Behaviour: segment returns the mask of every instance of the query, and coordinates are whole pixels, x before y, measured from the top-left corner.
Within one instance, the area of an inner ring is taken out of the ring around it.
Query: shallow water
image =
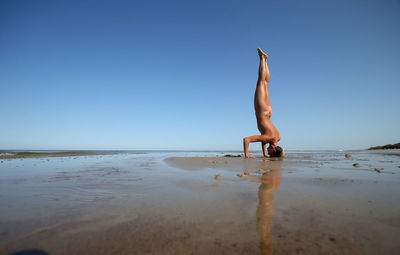
[[[154,152],[138,153],[122,152],[117,154],[71,157],[8,159],[0,159],[0,254],[9,254],[19,251],[34,249],[53,254],[221,254],[393,254],[400,250],[400,151],[352,151],[349,159],[344,158],[344,152],[323,151],[315,152],[304,152],[288,152],[284,161],[272,161],[261,159],[224,158],[222,152]],[[235,175],[248,171],[251,175],[242,179]],[[215,180],[215,174],[221,174],[223,179]],[[353,163],[360,163],[360,168],[353,167]],[[259,168],[267,172],[263,174],[258,173]],[[383,168],[379,174],[374,168]]]

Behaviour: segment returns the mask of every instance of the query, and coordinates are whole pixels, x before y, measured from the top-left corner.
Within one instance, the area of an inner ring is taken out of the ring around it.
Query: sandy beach
[[[22,251],[36,250],[37,254],[378,254],[395,254],[400,252],[400,151],[289,151],[284,160],[271,160],[260,157],[249,159],[223,156],[229,154],[236,155],[240,152],[124,152],[107,155],[73,155],[61,157],[0,158],[0,254],[17,254]]]

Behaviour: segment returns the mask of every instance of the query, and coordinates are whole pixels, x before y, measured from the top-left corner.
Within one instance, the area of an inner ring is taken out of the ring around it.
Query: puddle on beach
[[[355,151],[350,158],[345,158],[343,152],[289,152],[285,160],[271,161],[260,158],[253,159],[227,158],[218,152],[153,152],[137,154],[128,153],[74,157],[3,159],[0,165],[0,254],[11,254],[15,252],[35,249],[47,254],[261,254],[393,254],[400,251],[400,153]],[[353,163],[360,163],[360,168],[353,167]],[[374,168],[383,169],[379,174]]]

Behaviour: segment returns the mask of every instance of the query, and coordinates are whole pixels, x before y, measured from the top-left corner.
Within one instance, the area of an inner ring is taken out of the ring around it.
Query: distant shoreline
[[[112,150],[74,150],[76,151],[62,150],[31,150],[33,151],[25,150],[0,150],[0,159],[13,159],[36,158],[44,158],[67,157],[72,157],[104,155],[113,155],[123,153],[145,154],[153,152],[187,152],[184,150],[180,151],[174,150]],[[400,143],[395,144],[387,144],[389,145],[371,147],[367,149],[359,150],[360,151],[379,151],[396,150],[400,150]],[[188,152],[214,152],[221,155],[216,155],[216,157],[221,156],[228,153],[241,154],[241,151],[230,150],[200,151],[196,151],[188,150]],[[335,150],[323,150],[321,151],[342,152],[351,152],[355,150],[345,150],[341,151]],[[303,151],[299,150],[287,151],[290,152],[311,152],[311,150],[305,150]],[[250,151],[253,153],[257,153],[260,151]]]
[[[400,149],[400,143],[395,143],[397,144],[388,144],[381,146],[377,146],[368,148],[367,150],[387,150]]]

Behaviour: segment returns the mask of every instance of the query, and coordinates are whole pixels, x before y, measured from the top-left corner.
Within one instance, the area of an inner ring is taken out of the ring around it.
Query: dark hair
[[[284,151],[280,146],[276,146],[275,148],[275,152],[271,155],[269,156],[272,157],[283,157],[284,155]]]

